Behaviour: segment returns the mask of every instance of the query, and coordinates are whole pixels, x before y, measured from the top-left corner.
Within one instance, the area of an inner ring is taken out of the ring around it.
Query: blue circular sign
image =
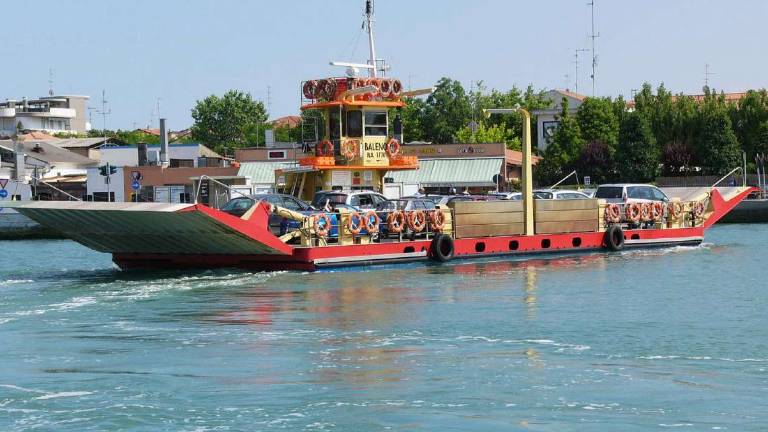
[[[0,192],[0,198],[5,198],[9,195],[8,194],[7,190],[3,189],[1,189]]]
[[[131,188],[134,190],[139,190],[141,187],[140,183],[138,181],[134,180],[131,184]]]

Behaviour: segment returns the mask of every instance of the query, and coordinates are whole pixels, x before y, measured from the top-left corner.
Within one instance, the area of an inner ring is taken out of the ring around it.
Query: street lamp
[[[517,105],[513,108],[482,109],[486,119],[494,114],[506,114],[519,113],[523,116],[522,159],[522,176],[521,183],[524,209],[525,231],[525,235],[534,235],[533,203],[532,182],[532,159],[531,136],[531,117],[529,112]]]

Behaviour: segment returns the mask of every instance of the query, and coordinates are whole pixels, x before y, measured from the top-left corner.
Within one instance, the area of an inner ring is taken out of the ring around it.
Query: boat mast
[[[372,25],[373,21],[372,17],[374,12],[373,7],[373,0],[366,0],[365,14],[368,33],[369,43],[370,59],[369,61],[372,67],[369,71],[369,76],[374,78],[377,76],[376,67],[376,61],[374,40],[373,29]]]

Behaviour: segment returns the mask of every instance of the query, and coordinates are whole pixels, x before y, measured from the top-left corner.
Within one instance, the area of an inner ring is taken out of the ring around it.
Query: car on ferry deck
[[[425,198],[415,197],[402,197],[404,198],[387,200],[378,204],[376,208],[376,212],[387,212],[397,210],[407,211],[418,210],[427,211],[435,209],[436,204],[433,200]]]
[[[241,196],[233,198],[226,203],[221,209],[221,211],[237,217],[241,217],[259,201],[265,201],[277,206],[305,214],[316,212],[310,204],[289,195],[274,193],[262,194],[251,195],[247,197]],[[299,228],[299,222],[287,219],[275,214],[270,214],[269,219],[269,227],[271,232],[277,235],[281,235]]]
[[[370,190],[350,191],[341,191],[333,190],[331,191],[320,191],[316,193],[311,203],[314,208],[319,209],[333,210],[337,204],[345,204],[355,208],[357,210],[374,210],[379,203],[388,200],[385,196],[379,193]]]
[[[534,199],[553,200],[560,200],[583,199],[590,199],[589,196],[581,192],[573,190],[540,189],[538,190],[534,190],[533,193]]]
[[[655,201],[668,202],[669,198],[662,190],[655,186],[647,184],[605,184],[598,187],[594,198],[603,199],[610,203],[615,203],[620,204],[624,203],[645,202],[651,202]]]

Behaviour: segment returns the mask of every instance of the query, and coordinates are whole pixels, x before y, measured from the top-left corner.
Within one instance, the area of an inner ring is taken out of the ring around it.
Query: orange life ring
[[[670,202],[668,206],[669,214],[672,218],[677,219],[682,214],[683,210],[683,205],[680,201],[676,201],[674,202]]]
[[[401,92],[402,88],[402,85],[400,80],[396,79],[392,82],[391,94],[394,96],[399,96]]]
[[[692,207],[693,213],[696,218],[703,216],[705,209],[705,208],[704,204],[700,201],[695,201],[697,202],[694,202]]]
[[[641,220],[645,222],[650,221],[651,219],[651,204],[646,202],[641,204]]]
[[[395,210],[387,216],[388,231],[395,233],[400,233],[404,229],[405,223],[405,216],[403,212],[399,210]]]
[[[313,227],[315,232],[319,237],[323,237],[327,236],[330,230],[331,226],[331,220],[329,216],[324,213],[314,216]],[[321,225],[321,220],[323,222]]]
[[[340,150],[342,155],[346,158],[350,160],[359,155],[359,140],[353,139],[346,139],[341,146]]]
[[[304,83],[302,90],[303,90],[303,95],[308,99],[316,99],[316,96],[318,88],[318,84],[316,80],[309,80]]]
[[[381,82],[380,86],[380,90],[383,96],[389,96],[391,89],[392,85],[392,81],[388,79],[382,79]]]
[[[373,93],[378,93],[380,90],[381,83],[381,79],[377,78],[370,78],[366,80],[366,85],[376,87],[376,91]]]
[[[400,144],[398,140],[394,138],[392,138],[386,143],[385,150],[389,158],[392,158],[398,155],[400,150]]]
[[[445,216],[442,210],[434,210],[429,213],[430,219],[430,225],[432,230],[436,232],[442,231],[444,227],[445,223]]]
[[[319,142],[316,146],[316,156],[333,156],[334,146],[332,142],[326,139]]]
[[[658,201],[654,201],[656,202],[651,203],[651,212],[650,216],[653,221],[661,221],[663,217],[664,209],[664,207],[662,203]]]
[[[358,235],[361,231],[364,224],[364,220],[358,212],[353,211],[349,213],[346,225],[347,228],[353,236]]]
[[[371,234],[379,231],[380,219],[374,210],[370,210],[366,212],[364,217],[364,221],[367,232]]]
[[[419,232],[423,231],[426,225],[426,218],[424,212],[421,210],[416,210],[410,212],[408,219],[408,226],[415,232]]]
[[[336,94],[335,95],[337,86],[335,79],[328,79],[324,81],[322,92],[322,96],[326,99],[334,99]]]
[[[355,79],[355,87],[357,88],[364,87],[366,84],[367,80],[364,78],[359,78]]]
[[[636,223],[640,221],[641,215],[641,207],[639,203],[632,203],[626,205],[625,210],[626,218],[631,221]]]
[[[617,204],[608,204],[605,209],[605,218],[608,222],[613,223],[619,223],[621,220],[621,210]]]

